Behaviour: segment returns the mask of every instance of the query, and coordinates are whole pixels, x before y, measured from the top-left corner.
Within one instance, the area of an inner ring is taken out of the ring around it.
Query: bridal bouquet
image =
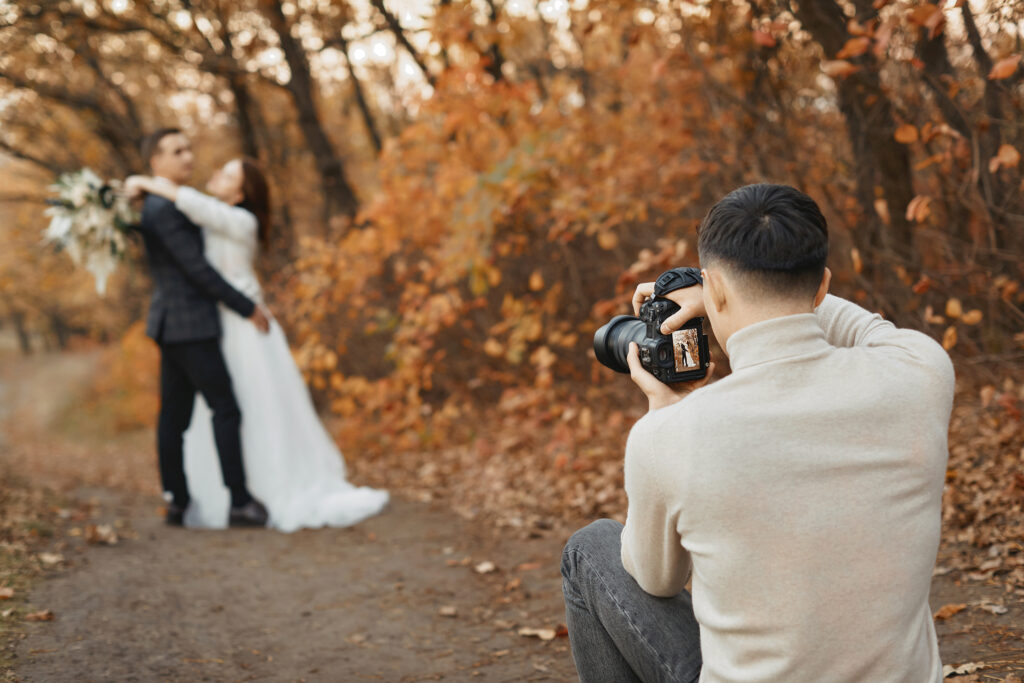
[[[114,180],[106,182],[88,167],[78,171],[62,174],[51,188],[59,196],[47,202],[52,206],[45,211],[52,219],[44,234],[44,241],[66,251],[76,265],[84,266],[95,278],[97,291],[101,296],[106,292],[106,281],[126,252],[128,227],[138,219],[128,199],[119,193],[121,182]]]

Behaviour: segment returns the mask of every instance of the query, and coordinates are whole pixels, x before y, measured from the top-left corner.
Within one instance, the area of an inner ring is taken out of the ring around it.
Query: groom
[[[161,352],[161,404],[158,426],[158,450],[160,473],[168,505],[165,520],[169,525],[182,526],[190,499],[184,469],[183,436],[191,420],[196,393],[202,394],[213,414],[213,429],[224,481],[231,494],[230,526],[266,526],[268,511],[247,489],[241,449],[240,430],[241,415],[219,344],[220,328],[218,301],[252,322],[264,333],[270,328],[262,309],[227,283],[204,258],[202,232],[168,200],[150,194],[144,201],[140,230],[143,236],[155,286],[147,322],[147,334],[157,342]],[[187,183],[192,172],[193,156],[188,138],[179,129],[165,128],[152,133],[143,141],[142,154],[153,175],[181,184]]]

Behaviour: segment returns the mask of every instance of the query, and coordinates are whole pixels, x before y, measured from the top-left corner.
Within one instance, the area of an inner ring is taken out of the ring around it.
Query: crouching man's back
[[[800,227],[779,202],[800,194],[791,188],[757,186],[736,191],[712,210],[701,229],[701,262],[705,269],[702,291],[683,290],[675,297],[690,314],[707,314],[729,357],[733,374],[678,399],[644,376],[638,362],[632,365],[634,378],[650,397],[652,410],[633,427],[626,449],[625,472],[629,509],[621,537],[621,575],[600,577],[628,613],[632,602],[631,631],[651,645],[666,627],[665,613],[656,624],[644,624],[645,600],[670,615],[688,610],[691,598],[683,588],[692,571],[692,611],[679,618],[697,623],[699,659],[676,639],[647,649],[661,664],[649,670],[616,630],[615,620],[579,596],[600,600],[599,591],[575,592],[588,578],[578,558],[587,554],[580,531],[565,549],[566,597],[574,652],[583,680],[623,680],[588,671],[572,627],[594,617],[617,647],[634,680],[699,680],[703,682],[833,682],[850,681],[935,683],[943,679],[928,595],[940,535],[941,497],[947,458],[946,438],[953,393],[953,366],[940,346],[923,334],[898,328],[854,304],[826,294],[829,278],[821,252],[799,260],[821,246],[811,224],[806,244],[787,249],[771,243],[770,220],[787,222],[789,239],[799,241]],[[737,193],[749,192],[726,218],[741,226],[724,243],[715,213]],[[743,240],[755,240],[762,269],[744,262]],[[764,260],[774,257],[783,263],[774,272]],[[777,276],[805,272],[802,290],[796,277]]]

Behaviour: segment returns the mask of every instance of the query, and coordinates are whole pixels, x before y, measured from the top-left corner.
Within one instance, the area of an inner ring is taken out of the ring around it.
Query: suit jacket
[[[174,203],[164,198],[151,195],[145,199],[139,229],[143,237],[155,286],[147,320],[146,334],[159,343],[177,343],[218,338],[221,332],[217,303],[221,302],[243,317],[249,317],[255,309],[255,303],[231,286],[205,259],[202,231],[175,207]]]

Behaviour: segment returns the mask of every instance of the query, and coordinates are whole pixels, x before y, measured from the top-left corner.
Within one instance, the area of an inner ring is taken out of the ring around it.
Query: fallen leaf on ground
[[[474,566],[474,570],[476,573],[483,574],[494,572],[497,569],[494,563],[490,561],[484,561]]]
[[[13,588],[6,587],[2,587],[0,590],[0,600],[3,600],[13,598],[14,594]]]
[[[994,615],[1001,615],[1007,613],[1008,609],[1005,605],[985,600],[975,604],[981,609]]]
[[[14,608],[10,608],[1,612],[0,613],[0,618],[4,618],[5,619],[9,617],[14,612]]]
[[[53,566],[62,563],[64,560],[63,554],[43,552],[38,555],[39,560],[46,566]]]
[[[99,544],[114,545],[118,543],[119,539],[117,534],[111,525],[96,525],[90,524],[85,527],[84,533],[86,542],[92,544]]]
[[[944,620],[949,618],[958,613],[966,608],[966,604],[962,603],[957,604],[947,604],[939,608],[934,614],[934,619],[939,620]]]
[[[988,667],[986,664],[979,662],[969,662],[958,666],[950,665],[946,664],[943,668],[943,676],[948,677],[954,675],[971,674]]]
[[[521,564],[517,566],[517,571],[525,571],[536,570],[541,566],[541,562],[527,562]]]
[[[52,611],[47,609],[25,615],[25,621],[52,621],[55,615]]]
[[[543,641],[549,641],[554,639],[557,635],[556,630],[548,628],[534,629],[536,628],[523,627],[518,630],[518,634],[525,637],[536,637]]]
[[[442,616],[449,617],[453,617],[457,616],[457,608],[454,606],[447,605],[449,606],[443,606],[438,610],[438,614]]]

